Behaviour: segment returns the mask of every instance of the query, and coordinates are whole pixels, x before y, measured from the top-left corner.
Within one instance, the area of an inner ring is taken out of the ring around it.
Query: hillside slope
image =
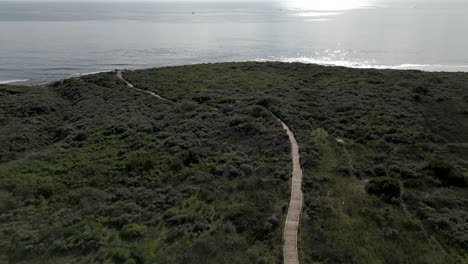
[[[413,71],[373,70],[298,64],[249,62],[183,66],[123,72],[124,77],[138,88],[154,92],[171,101],[160,100],[130,88],[113,73],[104,73],[66,80],[47,87],[0,86],[0,255],[9,263],[81,263],[282,263],[282,232],[288,203],[291,162],[288,138],[275,116],[281,118],[294,132],[300,148],[303,171],[304,204],[300,229],[299,253],[302,263],[468,263],[468,193],[467,189],[468,149],[468,73],[432,73]]]
[[[125,76],[140,88],[156,91],[164,97],[174,100],[192,100],[204,105],[214,105],[220,97],[247,98],[268,109],[290,126],[299,142],[304,170],[304,204],[300,243],[302,263],[468,263],[468,222],[467,162],[468,158],[468,73],[434,73],[415,71],[356,69],[299,64],[267,63],[236,63],[188,66],[127,72]]]
[[[9,135],[0,141],[3,150],[0,168],[1,209],[0,228],[0,252],[7,263],[118,263],[238,263],[255,262],[280,263],[282,255],[282,224],[289,197],[289,141],[280,123],[267,111],[246,103],[226,104],[231,110],[201,105],[191,101],[182,101],[173,105],[130,89],[111,73],[68,80],[50,87],[21,87],[1,86],[2,124],[1,133]],[[40,111],[30,110],[42,107]]]

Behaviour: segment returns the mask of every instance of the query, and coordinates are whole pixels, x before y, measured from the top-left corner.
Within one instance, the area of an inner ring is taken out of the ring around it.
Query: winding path
[[[285,123],[280,120],[281,123],[289,138],[291,145],[291,152],[293,169],[292,169],[291,192],[290,200],[283,236],[284,243],[283,250],[284,264],[299,264],[298,245],[298,234],[299,224],[303,201],[303,195],[301,187],[302,183],[302,170],[300,164],[300,157],[298,144],[293,133]]]
[[[300,164],[299,146],[293,133],[289,128],[282,120],[278,119],[289,138],[291,145],[292,166],[291,195],[284,229],[283,238],[284,245],[283,246],[283,252],[284,264],[299,264],[298,247],[298,234],[299,224],[303,201],[303,196],[301,187],[302,183],[302,170]],[[122,71],[118,70],[117,69],[116,74],[118,78],[125,82],[127,86],[141,91],[165,101],[173,102],[153,92],[137,88],[123,77]]]
[[[124,78],[123,75],[122,71],[118,70],[116,72],[116,76],[121,80],[125,82],[127,86],[133,88],[137,90],[148,94],[157,98],[168,102],[173,102],[155,93],[150,91],[137,88],[131,83]]]

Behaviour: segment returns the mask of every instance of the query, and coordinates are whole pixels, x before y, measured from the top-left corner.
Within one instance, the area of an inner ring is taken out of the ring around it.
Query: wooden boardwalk
[[[282,126],[286,131],[290,141],[291,145],[292,166],[291,193],[290,201],[283,235],[283,240],[284,242],[283,249],[284,264],[299,264],[298,245],[298,234],[300,218],[303,201],[303,195],[301,187],[302,183],[302,171],[300,161],[299,147],[294,135],[287,125],[281,121]]]

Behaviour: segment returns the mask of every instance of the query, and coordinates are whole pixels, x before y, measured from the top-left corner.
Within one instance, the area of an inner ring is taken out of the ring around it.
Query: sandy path
[[[291,185],[291,195],[284,231],[283,235],[284,245],[283,250],[284,264],[299,264],[298,247],[298,235],[299,223],[303,200],[303,196],[301,187],[302,181],[302,170],[300,164],[300,160],[299,147],[294,135],[287,125],[280,120],[282,125],[288,136],[291,144],[291,152],[293,165]]]
[[[126,83],[127,86],[135,89],[148,94],[157,98],[168,102],[173,102],[155,93],[150,91],[137,88],[131,83],[126,80],[123,76],[123,75],[122,71],[118,70],[116,72],[117,77]]]

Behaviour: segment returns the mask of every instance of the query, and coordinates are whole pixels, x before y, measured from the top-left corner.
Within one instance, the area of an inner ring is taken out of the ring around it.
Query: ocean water
[[[276,61],[313,63],[364,68],[420,69],[434,71],[468,71],[468,1],[460,0],[286,0],[259,2],[154,2],[150,3],[126,2],[39,2],[15,1],[7,2],[0,0],[0,83],[18,82],[26,84],[42,83],[89,73],[125,68],[129,69],[224,61]]]

